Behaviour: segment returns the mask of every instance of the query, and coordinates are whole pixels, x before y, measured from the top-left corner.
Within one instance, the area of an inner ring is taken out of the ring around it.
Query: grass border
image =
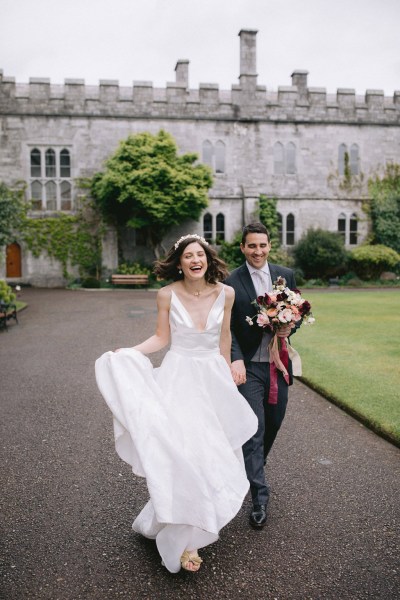
[[[295,378],[300,381],[308,387],[352,417],[373,432],[398,448],[400,448],[400,439],[384,429],[384,428],[370,420],[364,415],[355,409],[352,408],[333,394],[329,392],[321,386],[313,382],[305,376],[300,376]]]

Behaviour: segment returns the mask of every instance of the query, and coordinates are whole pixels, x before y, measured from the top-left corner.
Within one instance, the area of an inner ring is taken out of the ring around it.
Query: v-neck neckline
[[[199,333],[204,333],[207,329],[208,324],[210,315],[216,303],[224,290],[223,286],[218,295],[211,306],[209,311],[207,317],[204,329],[198,329],[195,324],[192,317],[179,297],[174,290],[171,290],[171,292],[175,297],[189,318],[192,324],[194,329]]]

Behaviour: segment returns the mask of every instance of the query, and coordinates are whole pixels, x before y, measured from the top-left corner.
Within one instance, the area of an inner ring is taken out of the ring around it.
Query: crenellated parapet
[[[175,81],[166,84],[166,88],[155,88],[150,81],[135,81],[131,87],[122,87],[117,80],[101,80],[97,86],[86,85],[83,79],[66,79],[64,84],[52,84],[48,78],[31,78],[28,84],[17,83],[13,77],[5,77],[0,70],[0,113],[14,115],[55,116],[119,118],[186,119],[239,120],[309,122],[400,124],[400,91],[396,91],[392,97],[386,97],[381,90],[367,90],[363,96],[357,95],[354,89],[338,89],[336,94],[327,94],[326,88],[308,87],[308,71],[296,70],[292,73],[290,86],[280,86],[277,92],[268,91],[266,87],[257,83],[256,57],[256,30],[241,30],[240,35],[240,68],[239,83],[231,86],[231,90],[220,90],[217,83],[201,83],[198,89],[189,89],[189,60],[178,60],[175,70]]]

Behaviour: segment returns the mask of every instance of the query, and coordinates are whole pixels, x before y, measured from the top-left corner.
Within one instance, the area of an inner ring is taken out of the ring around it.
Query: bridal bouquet
[[[301,375],[301,363],[300,358],[296,351],[286,343],[286,338],[275,335],[282,326],[290,324],[292,328],[299,326],[302,322],[310,324],[316,322],[311,312],[311,304],[306,300],[302,298],[301,293],[298,289],[292,290],[287,287],[284,277],[279,277],[273,284],[272,291],[256,298],[253,302],[257,309],[257,313],[252,317],[247,316],[246,321],[252,326],[256,320],[257,325],[270,331],[273,336],[268,348],[270,359],[270,390],[268,402],[273,405],[277,403],[278,388],[277,369],[281,371],[286,382],[289,386],[289,376],[288,371],[289,353],[293,363],[293,367],[297,369],[296,375]]]
[[[305,323],[312,324],[315,320],[311,312],[311,304],[306,300],[302,298],[301,293],[298,289],[290,290],[286,285],[286,281],[283,277],[279,277],[273,284],[272,292],[260,296],[252,302],[257,308],[257,314],[252,317],[246,317],[247,322],[252,326],[255,318],[257,323],[261,327],[268,329],[274,334],[280,327],[289,323],[294,327],[301,321]]]

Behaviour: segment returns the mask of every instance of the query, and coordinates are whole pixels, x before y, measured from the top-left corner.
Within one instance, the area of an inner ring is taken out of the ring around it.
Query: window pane
[[[71,199],[72,201],[71,192],[71,186],[69,182],[65,181],[63,181],[60,186],[61,198],[61,210],[71,210],[72,204]]]
[[[340,176],[344,176],[345,162],[345,154],[347,151],[347,147],[344,143],[339,146],[338,167],[338,171]]]
[[[36,181],[34,181],[31,185],[31,200],[32,210],[41,210],[42,208],[42,186],[40,182]]]
[[[274,174],[284,174],[284,152],[283,145],[279,142],[277,142],[274,146],[273,150],[274,162]]]
[[[68,179],[71,175],[70,170],[70,154],[68,150],[64,149],[63,149],[60,154],[60,177],[68,177]]]
[[[54,150],[50,149],[49,148],[46,152],[45,157],[46,173],[46,177],[55,177],[56,175],[56,156]]]
[[[203,142],[202,149],[202,162],[207,165],[212,166],[213,151],[213,147],[211,143],[207,140]]]
[[[359,173],[359,149],[357,144],[353,144],[350,149],[350,170],[353,175],[358,175]]]
[[[290,142],[287,146],[286,151],[286,170],[287,174],[295,174],[296,172],[296,148],[294,144]]]
[[[208,213],[206,213],[203,218],[203,232],[204,238],[208,241],[212,239],[212,215]]]
[[[295,220],[294,215],[290,214],[288,214],[286,220],[286,244],[289,245],[294,245],[295,241]]]
[[[350,230],[349,241],[350,245],[356,245],[358,240],[357,241],[358,235],[357,236],[358,228],[358,223],[357,216],[353,214],[350,218]]]
[[[338,231],[342,237],[345,243],[346,239],[346,219],[345,215],[341,214],[338,219]]]
[[[215,151],[215,167],[216,173],[224,173],[225,171],[225,145],[222,141],[218,141],[216,144]]]
[[[225,218],[223,214],[219,213],[216,218],[216,241],[217,243],[225,240]]]
[[[57,208],[57,188],[55,182],[51,181],[50,181],[45,184],[46,199],[46,209],[49,210],[56,210]]]
[[[36,148],[31,151],[30,159],[31,169],[31,177],[41,177],[41,155],[40,151]]]

